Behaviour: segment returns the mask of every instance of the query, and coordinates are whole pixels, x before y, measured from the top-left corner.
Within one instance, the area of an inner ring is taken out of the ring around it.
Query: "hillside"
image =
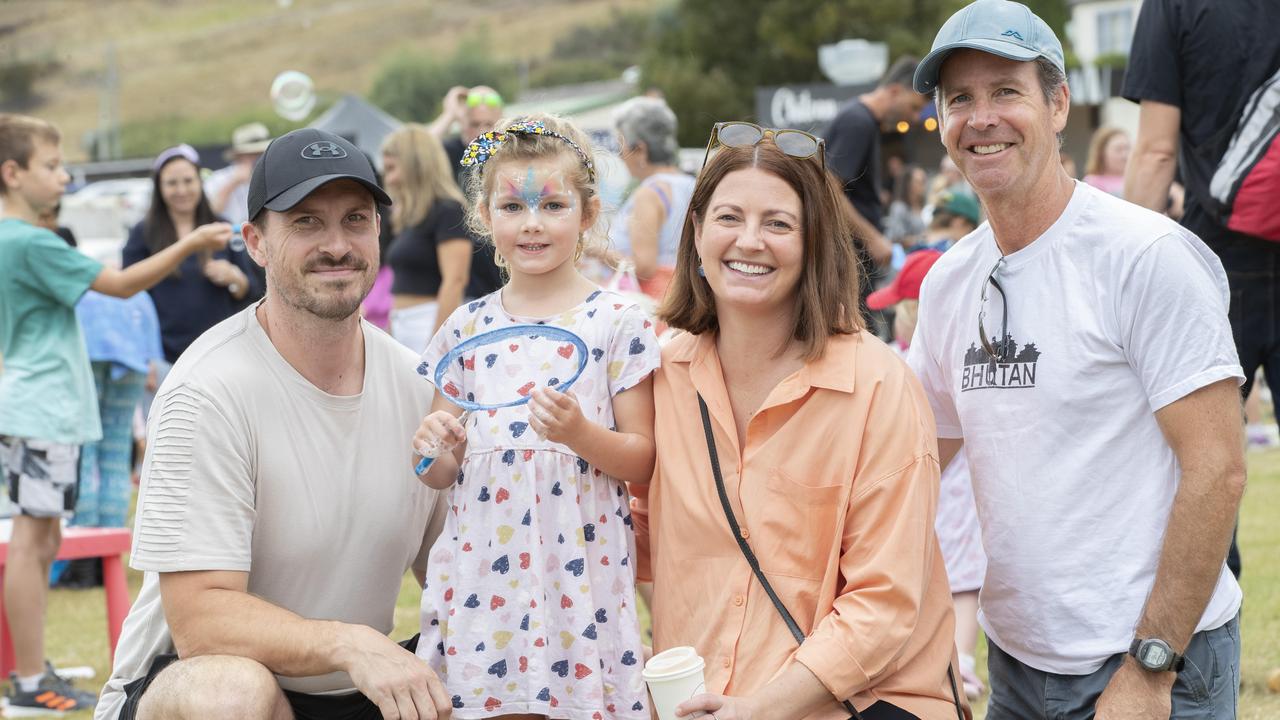
[[[288,68],[305,72],[314,79],[322,100],[348,92],[366,94],[382,62],[404,50],[444,57],[452,53],[460,39],[484,31],[497,60],[529,60],[546,56],[556,39],[575,26],[605,21],[613,10],[649,6],[645,0],[479,0],[464,2],[436,0],[44,0],[6,0],[0,3],[0,64],[26,60],[52,61],[54,67],[35,83],[40,102],[26,111],[53,120],[63,131],[68,160],[84,159],[83,137],[97,126],[106,58],[113,52],[118,75],[119,118],[126,131],[169,135],[179,122],[187,129],[207,120],[221,130],[230,120],[269,116],[268,91],[275,74]]]

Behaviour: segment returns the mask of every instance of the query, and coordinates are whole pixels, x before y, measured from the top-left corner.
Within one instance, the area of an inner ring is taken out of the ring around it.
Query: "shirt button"
[[[740,528],[740,535],[744,540],[750,538],[750,533],[748,529],[744,527],[745,528]]]
[[[733,602],[735,606],[742,606],[744,603],[744,598],[740,595],[734,596]]]
[[[730,668],[731,664],[731,660],[727,657],[723,659],[722,664],[725,669]]]

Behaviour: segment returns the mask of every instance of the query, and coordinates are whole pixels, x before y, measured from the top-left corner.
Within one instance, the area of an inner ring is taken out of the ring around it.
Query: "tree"
[[[964,0],[776,0],[684,0],[655,17],[653,41],[643,63],[644,83],[661,88],[680,119],[680,144],[693,147],[705,142],[713,121],[753,118],[754,90],[759,86],[826,81],[817,64],[817,47],[846,38],[860,38],[887,42],[891,60],[906,52],[922,57],[929,49],[937,31],[951,14],[968,3]],[[1064,0],[1028,0],[1027,4],[1053,27],[1061,39],[1068,11]]]
[[[614,8],[606,22],[580,25],[571,28],[556,41],[549,57],[531,62],[528,80],[529,87],[543,87],[618,78],[625,69],[636,64],[648,42],[651,33],[652,15],[650,11],[622,11]]]
[[[463,39],[450,57],[442,61],[425,53],[400,52],[386,61],[375,77],[369,96],[371,102],[392,115],[408,122],[429,122],[439,114],[445,94],[454,85],[468,86],[485,85],[493,87],[506,98],[514,89],[512,79],[516,76],[511,64],[495,61],[490,50],[487,33],[483,31]]]
[[[36,80],[40,73],[40,67],[37,63],[25,62],[14,62],[0,67],[0,100],[5,106],[17,108],[24,107],[30,104],[34,96],[33,88]]]
[[[20,59],[15,51],[11,50],[9,62],[0,66],[0,109],[19,111],[29,109],[38,104],[39,97],[35,90],[36,83],[42,78],[60,69],[60,63],[48,55],[37,58]]]

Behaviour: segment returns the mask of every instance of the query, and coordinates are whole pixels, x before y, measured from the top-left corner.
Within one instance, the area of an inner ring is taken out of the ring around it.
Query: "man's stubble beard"
[[[376,278],[376,271],[366,264],[360,271],[360,275],[344,283],[340,289],[325,290],[306,287],[310,268],[320,265],[339,266],[351,263],[346,258],[335,263],[309,263],[301,270],[287,278],[282,278],[275,269],[276,263],[267,267],[268,293],[273,294],[285,305],[327,321],[340,321],[348,319],[358,313],[361,304],[371,290]],[[353,284],[359,287],[359,292],[353,295],[349,292]],[[354,261],[358,268],[359,261]]]

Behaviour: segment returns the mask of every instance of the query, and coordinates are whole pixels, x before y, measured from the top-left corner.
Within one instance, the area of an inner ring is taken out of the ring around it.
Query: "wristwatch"
[[[1163,640],[1155,638],[1145,639],[1135,638],[1132,642],[1129,652],[1143,669],[1150,672],[1181,671],[1184,665],[1184,657],[1174,652],[1169,644]]]

